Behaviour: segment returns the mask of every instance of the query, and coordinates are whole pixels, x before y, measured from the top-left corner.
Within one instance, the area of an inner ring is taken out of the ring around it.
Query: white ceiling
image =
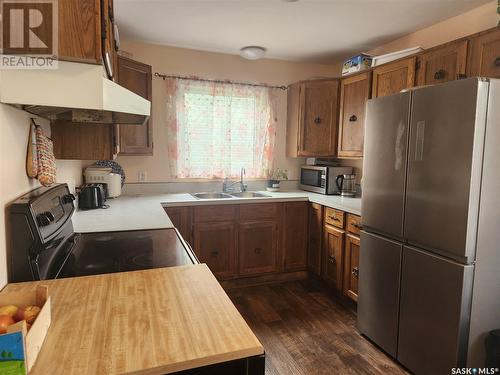
[[[115,0],[115,11],[122,38],[126,38],[160,44],[209,51],[237,54],[242,46],[257,45],[267,48],[267,57],[282,59],[324,63],[338,61],[360,51],[366,51],[416,30],[464,12],[485,3],[490,0],[301,0],[295,3],[278,0]]]

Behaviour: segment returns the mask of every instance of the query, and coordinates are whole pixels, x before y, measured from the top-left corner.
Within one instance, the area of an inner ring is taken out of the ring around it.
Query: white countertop
[[[262,191],[268,197],[250,198],[210,199],[198,199],[189,194],[167,194],[122,196],[118,198],[106,200],[109,209],[77,210],[72,219],[75,232],[81,233],[98,232],[173,228],[174,226],[162,207],[195,205],[232,204],[239,204],[265,202],[308,201],[358,215],[361,215],[361,198],[351,198],[336,196],[330,196],[304,191],[288,191],[274,192]]]

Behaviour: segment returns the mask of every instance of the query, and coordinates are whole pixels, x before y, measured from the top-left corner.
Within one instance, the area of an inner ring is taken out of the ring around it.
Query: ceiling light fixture
[[[248,46],[241,48],[240,53],[241,56],[246,59],[251,60],[256,60],[261,58],[265,56],[266,50],[265,48],[258,46]]]

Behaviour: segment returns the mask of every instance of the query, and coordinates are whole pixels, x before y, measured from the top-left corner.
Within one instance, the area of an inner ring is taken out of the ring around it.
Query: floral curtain
[[[274,89],[266,87],[185,79],[170,78],[166,80],[168,96],[167,105],[168,154],[171,170],[176,178],[199,178],[214,179],[239,176],[241,168],[246,168],[246,178],[265,178],[267,169],[271,168],[273,160],[276,129],[276,97]]]

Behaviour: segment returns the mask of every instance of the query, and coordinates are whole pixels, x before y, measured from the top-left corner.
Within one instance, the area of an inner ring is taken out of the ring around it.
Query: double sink
[[[258,192],[248,191],[232,193],[213,192],[203,193],[196,193],[191,195],[198,199],[229,199],[234,197],[239,198],[256,198],[269,197],[269,196]]]

